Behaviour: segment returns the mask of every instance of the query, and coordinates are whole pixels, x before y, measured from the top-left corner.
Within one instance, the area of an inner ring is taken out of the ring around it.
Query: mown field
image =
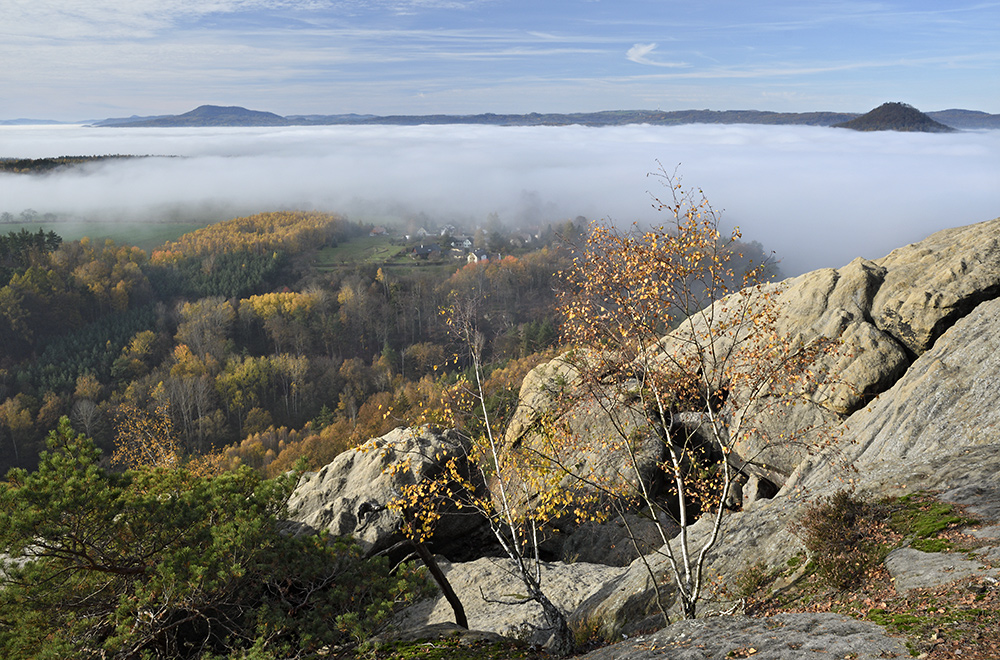
[[[161,222],[139,223],[117,222],[90,222],[86,223],[66,222],[44,222],[40,223],[0,223],[0,233],[19,232],[22,228],[33,233],[41,229],[45,231],[53,231],[67,241],[78,240],[87,236],[94,242],[102,242],[109,238],[119,245],[134,245],[148,251],[159,247],[168,241],[174,241],[184,234],[206,226],[208,222]]]

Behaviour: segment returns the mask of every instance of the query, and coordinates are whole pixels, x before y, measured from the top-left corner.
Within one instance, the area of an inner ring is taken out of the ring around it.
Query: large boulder
[[[418,429],[400,428],[339,455],[319,471],[305,475],[289,500],[290,520],[304,525],[307,531],[325,530],[335,536],[351,535],[368,554],[380,553],[405,539],[399,514],[387,508],[388,503],[400,495],[403,487],[441,475],[442,467],[452,457],[464,462],[468,447],[466,438],[453,430],[440,432],[426,426]],[[467,556],[477,549],[465,547],[479,542],[483,518],[470,512],[451,511],[440,520],[431,543],[437,551],[454,556]]]
[[[1000,518],[1000,443],[995,432],[1000,425],[1000,388],[996,387],[1000,356],[996,348],[1000,330],[1000,299],[982,303],[938,338],[934,345],[916,360],[897,383],[868,406],[852,415],[836,431],[837,443],[803,462],[774,499],[759,501],[745,511],[727,514],[718,544],[707,556],[708,573],[728,583],[748,567],[762,562],[768,569],[783,566],[788,558],[805,549],[790,528],[810,503],[851,485],[859,492],[871,496],[898,496],[922,490],[939,491],[941,499],[968,507],[969,513],[991,522]],[[574,622],[588,624],[609,638],[642,629],[657,612],[652,576],[657,580],[665,607],[676,607],[669,564],[661,552],[632,563],[629,570],[585,602],[573,616]],[[709,537],[711,521],[705,517],[689,529],[690,547],[697,548]]]
[[[637,472],[646,483],[659,478],[659,465],[664,457],[664,446],[658,436],[650,430],[644,415],[623,403],[619,388],[595,393],[584,384],[574,360],[587,360],[587,355],[577,351],[572,360],[567,356],[560,356],[531,370],[522,382],[517,406],[505,431],[503,442],[505,447],[535,452],[558,459],[564,468],[586,481],[613,489],[635,487]],[[622,462],[618,453],[608,451],[609,446],[620,442],[624,436],[632,439],[636,463]],[[579,485],[582,481],[568,476],[561,485],[568,487]],[[550,442],[553,432],[562,439],[555,443]]]
[[[997,429],[1000,425],[1000,394],[996,375],[1000,369],[1000,356],[997,340],[1000,335],[1000,303],[1000,299],[982,303],[940,336],[933,346],[918,358],[895,385],[848,419],[842,432],[843,440],[827,450],[803,462],[786,486],[820,488],[836,479],[846,464],[859,473],[859,478],[875,487],[888,483],[917,465],[950,455],[956,450],[998,444]]]
[[[516,575],[516,569],[510,559],[486,557],[471,562],[455,563],[441,561],[440,566],[462,603],[471,629],[497,633],[506,637],[523,638],[534,643],[544,644],[552,633],[546,629],[542,608],[535,602],[523,602],[524,585]],[[571,612],[606,583],[621,574],[624,569],[582,562],[569,564],[558,562],[541,564],[541,583],[546,596],[564,612]],[[442,594],[409,607],[400,614],[395,623],[399,629],[405,630],[454,621],[454,613]]]
[[[631,563],[628,569],[586,600],[570,617],[573,626],[591,630],[605,639],[617,639],[623,634],[629,635],[663,626],[662,608],[674,621],[680,614],[672,567],[665,546]],[[770,571],[786,565],[787,559],[804,549],[802,542],[789,530],[803,503],[799,500],[788,498],[783,501],[766,501],[748,511],[727,514],[718,541],[706,557],[707,575],[728,582],[751,566],[764,565]],[[712,520],[705,516],[688,529],[688,551],[695,557],[712,534]],[[671,540],[671,550],[679,560],[682,554],[679,536]],[[702,604],[702,612],[718,610],[710,597]]]

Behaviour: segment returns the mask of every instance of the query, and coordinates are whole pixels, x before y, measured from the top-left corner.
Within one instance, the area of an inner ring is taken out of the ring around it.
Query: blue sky
[[[499,0],[0,0],[0,119],[27,117],[67,120],[184,112],[203,103],[241,106],[283,114],[394,113],[567,112],[612,109],[728,109],[865,111],[887,100],[907,102],[925,111],[961,107],[1000,114],[1000,3],[960,0],[871,2],[829,1]]]

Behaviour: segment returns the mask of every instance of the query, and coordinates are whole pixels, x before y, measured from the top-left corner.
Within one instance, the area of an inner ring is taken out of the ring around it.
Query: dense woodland
[[[288,467],[303,453],[316,465],[361,439],[416,420],[442,395],[460,349],[450,337],[440,310],[452,300],[476,299],[480,325],[494,337],[493,357],[514,371],[499,370],[511,388],[523,370],[515,365],[557,341],[551,314],[555,273],[568,263],[568,251],[552,244],[475,265],[447,257],[419,262],[404,254],[388,264],[355,263],[323,271],[312,267],[318,251],[368,235],[371,229],[333,215],[314,213],[268,213],[211,225],[151,252],[112,243],[64,242],[53,232],[11,232],[0,240],[0,341],[4,347],[0,369],[0,468],[33,467],[45,436],[62,415],[69,415],[76,429],[95,438],[107,453],[139,424],[166,424],[187,455],[227,449],[228,463]]]

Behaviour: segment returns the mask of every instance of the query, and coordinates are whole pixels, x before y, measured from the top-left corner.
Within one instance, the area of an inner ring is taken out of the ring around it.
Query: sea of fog
[[[741,226],[745,239],[758,241],[777,254],[787,275],[823,266],[840,266],[859,256],[874,258],[943,228],[1000,217],[1000,130],[946,134],[864,133],[817,127],[721,125],[587,127],[359,126],[264,128],[188,128],[0,127],[0,157],[30,158],[114,154],[151,155],[159,157],[92,164],[80,169],[41,176],[0,175],[0,210],[18,215],[25,209],[65,216],[145,222],[168,218],[230,217],[266,210],[315,208],[343,213],[352,219],[382,222],[394,218],[430,225],[451,223],[475,226],[495,212],[507,226],[529,226],[580,216],[622,223],[658,221],[650,197],[667,192],[651,174],[659,167],[680,173],[686,186],[700,188],[729,224]]]

